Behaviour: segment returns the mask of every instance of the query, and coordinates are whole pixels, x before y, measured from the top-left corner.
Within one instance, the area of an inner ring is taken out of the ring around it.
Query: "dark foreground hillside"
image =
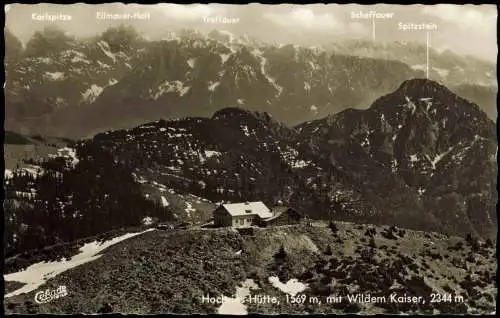
[[[217,313],[220,305],[203,302],[202,295],[234,297],[243,282],[252,280],[253,288],[249,290],[252,295],[275,297],[279,303],[246,303],[245,311],[267,314],[283,313],[492,313],[496,307],[496,250],[491,242],[480,242],[472,238],[467,239],[394,228],[338,222],[334,230],[321,223],[311,226],[285,226],[255,230],[254,234],[242,235],[235,231],[223,229],[193,229],[189,230],[151,231],[109,247],[100,258],[62,273],[33,292],[4,299],[6,313],[75,313],[120,312],[145,314],[162,312],[175,313]],[[291,297],[271,283],[271,276],[285,284],[294,278],[308,286],[295,296],[304,303],[292,303]],[[56,288],[61,285],[67,286],[68,295],[45,304],[38,304],[33,301],[36,291]],[[391,300],[391,294],[422,297],[420,303],[396,303]],[[379,301],[372,303],[349,302],[347,296],[357,294],[378,297]],[[14,282],[8,282],[11,290],[18,288]],[[334,301],[334,296],[343,296],[342,301]]]

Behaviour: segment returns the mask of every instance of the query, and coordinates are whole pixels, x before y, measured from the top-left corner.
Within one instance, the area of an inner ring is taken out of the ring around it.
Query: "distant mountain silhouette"
[[[130,128],[159,117],[209,116],[220,109],[235,106],[262,112],[268,112],[287,125],[294,125],[304,121],[318,119],[348,108],[365,109],[377,97],[393,91],[405,80],[425,75],[421,64],[424,47],[411,43],[391,43],[375,45],[359,41],[337,43],[326,49],[309,48],[292,45],[272,45],[214,30],[207,36],[187,30],[158,41],[145,41],[132,28],[118,27],[90,39],[76,39],[68,37],[61,31],[50,29],[36,33],[23,53],[12,35],[8,36],[8,50],[10,57],[6,61],[7,76],[6,91],[6,127],[11,130],[79,138],[112,129]],[[496,118],[496,85],[495,66],[478,60],[464,58],[450,52],[434,52],[431,76],[477,103],[491,118]]]

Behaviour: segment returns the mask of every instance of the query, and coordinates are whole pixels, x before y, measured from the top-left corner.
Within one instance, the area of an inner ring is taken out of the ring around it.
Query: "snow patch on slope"
[[[223,64],[226,63],[229,58],[231,54],[220,54],[221,60]]]
[[[103,91],[103,88],[95,84],[92,84],[90,88],[88,88],[83,94],[82,92],[82,97],[83,101],[91,103],[93,103],[97,98]]]
[[[108,57],[114,62],[112,63],[116,63],[116,58],[115,54],[112,53],[108,43],[105,41],[102,40],[97,43],[97,44],[104,54]]]
[[[57,157],[62,157],[68,159],[69,159],[71,165],[74,167],[79,163],[79,160],[76,153],[76,149],[68,147],[64,147],[57,150]]]
[[[208,158],[215,156],[220,156],[221,154],[220,152],[208,150],[205,150],[205,156]]]
[[[116,61],[116,57],[110,50],[109,44],[105,41],[102,40],[97,43],[97,44],[101,49],[106,56],[110,58],[113,62],[114,64]]]
[[[4,178],[5,180],[10,179],[12,179],[14,174],[13,173],[11,170],[7,169],[5,169],[4,174]]]
[[[35,290],[47,282],[47,281],[68,270],[89,262],[96,260],[102,256],[101,252],[107,248],[120,242],[152,230],[154,229],[149,229],[145,231],[136,233],[128,233],[104,242],[92,241],[94,242],[87,243],[79,249],[80,253],[72,257],[70,261],[64,258],[60,261],[42,262],[34,264],[19,272],[4,275],[4,281],[17,281],[25,284],[24,286],[3,296],[7,298],[18,295],[28,293]]]
[[[99,60],[97,62],[99,66],[100,67],[104,69],[109,69],[112,67],[110,66],[109,65],[104,63]]]
[[[188,202],[185,202],[186,206],[185,211],[186,212],[188,217],[191,217],[191,212],[195,212],[197,210],[193,208],[192,203]]]
[[[241,287],[236,287],[236,293],[235,297],[222,296],[223,301],[217,312],[218,314],[229,315],[248,315],[247,308],[245,304],[245,298],[251,295],[250,289],[259,289],[258,285],[251,279],[248,279],[244,282],[243,282]]]
[[[289,295],[294,296],[299,293],[304,291],[307,287],[307,285],[298,281],[297,279],[293,279],[289,280],[286,284],[282,283],[279,278],[275,276],[271,276],[270,278],[269,276],[269,281],[273,286],[274,287]]]
[[[108,83],[108,86],[112,86],[118,83],[118,82],[116,79],[112,78],[111,78]]]
[[[213,91],[211,92],[215,91],[215,90],[220,84],[220,82],[216,81],[217,82],[209,82],[209,86],[208,87],[209,91]]]
[[[266,66],[268,62],[266,58],[260,55],[260,59],[261,73],[265,76],[267,80],[277,91],[277,96],[280,96],[283,90],[283,88],[276,83],[275,79],[272,78],[266,71]]]
[[[429,161],[431,164],[433,169],[437,169],[436,168],[437,163],[453,149],[453,147],[450,147],[449,149],[440,154],[437,154],[431,161],[431,159],[427,154],[426,157]]]
[[[54,81],[59,80],[63,80],[65,76],[65,73],[63,72],[46,72],[44,75],[44,77]]]
[[[184,86],[184,83],[177,80],[175,81],[166,81],[159,85],[156,93],[153,94],[152,98],[156,100],[157,99],[166,93],[175,92],[177,92],[180,97],[184,96],[190,90],[190,86]],[[149,93],[152,93],[151,89]]]
[[[164,207],[168,207],[170,205],[169,203],[164,196],[161,196],[161,200],[163,208]]]

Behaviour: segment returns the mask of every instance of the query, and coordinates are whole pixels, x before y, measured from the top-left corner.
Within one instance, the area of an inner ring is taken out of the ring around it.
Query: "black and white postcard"
[[[497,8],[493,5],[474,5],[246,4],[19,4],[5,4],[4,236],[4,309],[6,314],[225,314],[229,315],[320,314],[426,314],[496,314],[497,293],[497,103]]]

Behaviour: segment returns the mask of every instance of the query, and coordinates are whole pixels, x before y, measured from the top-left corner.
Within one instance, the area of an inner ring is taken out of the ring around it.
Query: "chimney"
[[[247,201],[246,200],[245,205],[249,205],[249,201]]]

